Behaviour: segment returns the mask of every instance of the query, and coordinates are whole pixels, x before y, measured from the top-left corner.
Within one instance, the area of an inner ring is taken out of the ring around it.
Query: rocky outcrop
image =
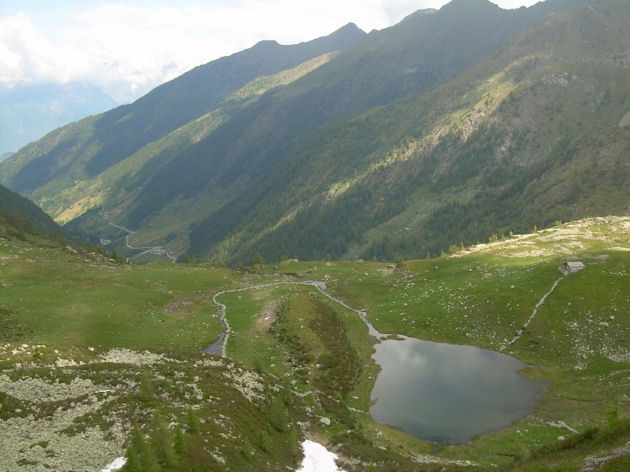
[[[561,271],[566,275],[573,273],[578,272],[584,269],[585,267],[584,263],[583,263],[579,261],[576,261],[572,262],[567,262],[561,267]]]

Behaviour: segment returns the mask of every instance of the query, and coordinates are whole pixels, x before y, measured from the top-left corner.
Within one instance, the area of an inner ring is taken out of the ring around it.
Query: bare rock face
[[[561,270],[565,275],[583,270],[585,266],[582,262],[578,261],[573,261],[575,262],[567,262],[562,266]]]
[[[321,417],[323,418],[320,418],[319,422],[321,426],[327,427],[331,425],[331,421],[330,419],[326,417]]]

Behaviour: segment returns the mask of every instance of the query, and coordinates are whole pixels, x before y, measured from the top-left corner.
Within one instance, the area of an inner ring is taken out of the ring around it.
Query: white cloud
[[[92,81],[122,101],[133,98],[197,65],[246,48],[263,39],[274,39],[283,44],[291,44],[328,34],[352,20],[366,31],[387,27],[419,8],[438,7],[446,2],[442,0],[240,0],[132,2],[128,0],[79,2],[61,0],[57,3],[46,3],[46,12],[27,8],[30,2],[15,1],[13,12],[0,18],[0,83],[84,80]],[[523,2],[505,0],[511,5]],[[54,14],[57,5],[59,13]]]
[[[52,66],[51,59],[56,53],[46,39],[36,31],[30,18],[23,14],[16,14],[11,16],[0,18],[0,76],[3,82],[20,82],[33,79],[45,78]]]

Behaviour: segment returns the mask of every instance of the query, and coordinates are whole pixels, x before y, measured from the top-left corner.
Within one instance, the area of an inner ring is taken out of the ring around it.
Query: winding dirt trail
[[[114,223],[108,216],[107,213],[101,210],[99,213],[102,218],[106,220],[109,225],[119,230],[126,232],[125,243],[126,247],[132,250],[140,250],[141,252],[131,257],[131,259],[147,254],[163,255],[172,263],[176,263],[177,257],[171,254],[167,249],[162,246],[135,247],[130,244],[129,237],[134,235],[137,231],[132,231],[125,227]]]
[[[310,280],[306,281],[283,281],[264,284],[250,285],[243,287],[232,289],[223,290],[213,295],[211,299],[217,310],[217,314],[224,327],[224,332],[219,334],[219,339],[203,350],[205,352],[217,354],[226,357],[226,348],[231,329],[226,317],[227,306],[218,301],[216,298],[228,293],[234,293],[279,286],[284,285],[297,285],[310,286],[315,288],[324,296],[332,301],[357,314],[368,328],[369,334],[379,339],[383,339],[387,336],[375,329],[371,322],[368,320],[366,311],[356,309],[350,306],[342,300],[331,295],[327,290],[326,284],[322,281]]]
[[[555,290],[559,284],[567,275],[563,275],[563,276],[556,280],[549,291],[544,294],[543,296],[535,306],[530,316],[527,320],[518,331],[512,340],[505,344],[501,346],[501,351],[502,351],[509,346],[514,345],[522,336],[526,332],[530,325],[533,320],[534,320],[540,309],[544,304],[546,300]]]

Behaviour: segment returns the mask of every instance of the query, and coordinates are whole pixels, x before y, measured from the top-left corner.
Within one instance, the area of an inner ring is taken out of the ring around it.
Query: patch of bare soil
[[[279,304],[278,300],[271,300],[266,302],[261,312],[256,320],[256,324],[257,330],[262,332],[266,332],[269,328],[275,321],[277,318],[277,312]]]
[[[163,307],[164,313],[175,313],[196,304],[203,300],[208,298],[208,294],[204,294],[198,295],[188,298],[182,299],[176,299],[172,301],[167,305]]]

